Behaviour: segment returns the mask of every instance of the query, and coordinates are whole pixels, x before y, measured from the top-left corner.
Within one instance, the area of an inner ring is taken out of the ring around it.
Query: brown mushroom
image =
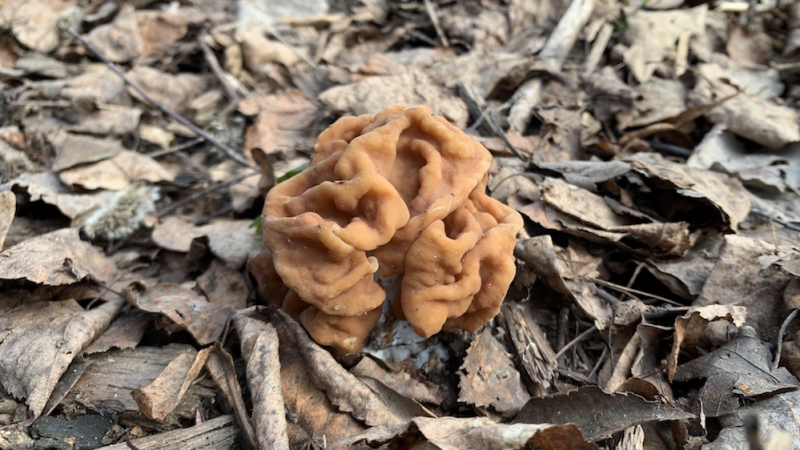
[[[273,188],[268,194],[262,219],[264,242],[270,250],[276,272],[290,290],[280,304],[298,318],[318,343],[331,346],[338,354],[359,351],[366,336],[377,322],[386,294],[374,277],[379,268],[383,275],[405,274],[394,310],[409,320],[417,333],[426,337],[444,328],[461,328],[473,331],[496,314],[515,272],[513,250],[516,232],[523,226],[519,214],[485,194],[486,176],[492,157],[482,145],[442,118],[431,115],[429,108],[395,105],[373,116],[347,117],[338,120],[319,136],[311,163],[305,171]]]

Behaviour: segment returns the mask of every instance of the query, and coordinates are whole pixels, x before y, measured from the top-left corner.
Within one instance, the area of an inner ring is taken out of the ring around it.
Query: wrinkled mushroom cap
[[[513,245],[516,233],[523,226],[520,215],[485,194],[486,176],[492,157],[482,145],[442,118],[432,115],[428,107],[389,106],[375,116],[346,117],[338,120],[319,136],[311,163],[305,171],[273,188],[267,196],[262,220],[264,241],[272,255],[275,270],[290,290],[283,302],[284,309],[291,309],[318,343],[332,346],[339,354],[360,350],[365,337],[377,322],[386,294],[374,277],[378,269],[385,275],[404,274],[398,308],[421,336],[429,336],[448,326],[474,330],[496,314],[514,275]]]

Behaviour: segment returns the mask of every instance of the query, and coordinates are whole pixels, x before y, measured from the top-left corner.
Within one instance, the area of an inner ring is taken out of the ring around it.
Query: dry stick
[[[248,167],[258,170],[258,166],[254,164],[225,144],[218,140],[201,128],[196,125],[167,106],[160,103],[155,100],[131,80],[111,61],[99,50],[90,43],[80,34],[73,27],[69,26],[65,30],[92,52],[118,76],[129,86],[133,89],[149,104],[163,113],[168,115],[189,128],[200,136],[219,148],[231,158],[235,161]]]
[[[152,158],[156,158],[184,150],[200,143],[205,140],[202,138],[195,138],[195,139],[185,142],[169,148],[148,153],[145,155]]]
[[[775,217],[768,213],[764,211],[755,208],[751,208],[751,213],[752,213],[771,220],[783,226],[788,229],[795,231],[800,231],[800,226],[797,225],[779,218]]]
[[[576,344],[587,338],[590,334],[597,330],[596,326],[592,325],[592,326],[573,339],[563,347],[556,353],[555,358],[557,359],[561,356],[568,350]]]
[[[785,333],[788,326],[794,318],[798,315],[799,309],[794,309],[789,315],[780,327],[779,332],[777,338],[777,347],[775,356],[772,367],[772,371],[777,370],[780,362],[782,349],[782,345],[783,337]]]
[[[610,282],[603,280],[597,278],[589,277],[589,279],[595,282],[603,285],[613,289],[627,294],[632,297],[631,293],[648,296],[654,299],[668,303],[677,306],[685,306],[673,300],[668,299],[654,294],[631,288],[629,288]]]
[[[450,47],[450,45],[446,35],[440,23],[436,9],[431,0],[424,0],[427,12],[431,20],[435,30],[442,43],[446,47]]]
[[[168,214],[181,206],[198,199],[211,192],[231,186],[238,183],[251,176],[260,175],[260,172],[248,172],[227,181],[217,184],[184,198],[169,205],[156,213],[156,217],[160,218]]]
[[[590,17],[595,5],[595,0],[572,0],[570,5],[548,38],[543,48],[536,57],[543,62],[544,69],[553,72],[559,72],[566,57],[573,47],[581,31]],[[514,103],[508,115],[509,128],[522,132],[530,121],[532,108],[541,101],[542,80],[538,78],[528,81],[521,86],[515,94]]]

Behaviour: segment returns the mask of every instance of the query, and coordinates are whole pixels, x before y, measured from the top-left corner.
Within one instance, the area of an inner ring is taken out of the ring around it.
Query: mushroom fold
[[[397,316],[408,321],[419,335],[427,337],[446,327],[474,331],[497,314],[515,273],[513,250],[516,234],[523,226],[521,215],[485,194],[491,155],[481,144],[423,106],[413,107],[394,105],[373,116],[342,117],[319,136],[308,169],[273,188],[267,195],[262,220],[264,242],[270,251],[272,261],[259,260],[259,267],[271,274],[276,272],[289,290],[274,287],[264,294],[299,320],[317,342],[331,347],[338,354],[360,351],[366,337],[379,320],[386,295],[375,276],[378,269],[385,276],[402,274],[401,291],[392,308]],[[265,274],[263,280],[276,278]]]

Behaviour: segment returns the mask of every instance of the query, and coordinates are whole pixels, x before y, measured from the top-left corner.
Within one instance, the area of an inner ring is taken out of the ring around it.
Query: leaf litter
[[[0,112],[0,448],[43,445],[61,420],[110,413],[117,419],[101,440],[109,448],[402,448],[584,448],[658,445],[662,448],[797,448],[798,402],[800,367],[800,248],[800,143],[797,4],[784,0],[761,4],[593,1],[335,2],[324,0],[261,2],[92,2],[20,0],[0,4]],[[394,103],[425,104],[493,152],[487,193],[522,213],[526,221],[515,248],[517,274],[498,316],[476,333],[445,332],[423,340],[386,313],[361,354],[336,357],[315,342],[298,322],[269,304],[286,293],[252,224],[260,215],[267,190],[306,169],[318,134],[342,115],[373,114]],[[74,445],[87,448],[89,433],[77,434]]]

